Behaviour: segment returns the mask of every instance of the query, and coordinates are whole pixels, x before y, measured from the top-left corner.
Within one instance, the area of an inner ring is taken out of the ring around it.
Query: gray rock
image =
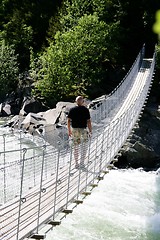
[[[135,129],[134,133],[127,143],[125,147],[122,151],[122,157],[127,160],[128,165],[134,167],[147,167],[152,168],[159,165],[160,163],[160,121],[159,114],[160,110],[159,106],[155,107],[157,106],[151,104],[150,106],[146,108],[141,120],[137,129]]]
[[[11,108],[10,104],[7,104],[7,103],[3,106],[2,110],[3,114],[3,116],[7,116],[11,115]]]
[[[26,115],[31,112],[34,113],[39,113],[39,112],[47,110],[47,108],[45,107],[38,101],[33,98],[29,97],[25,97],[23,101],[23,104],[21,109],[19,113],[19,114],[24,116],[25,115]]]

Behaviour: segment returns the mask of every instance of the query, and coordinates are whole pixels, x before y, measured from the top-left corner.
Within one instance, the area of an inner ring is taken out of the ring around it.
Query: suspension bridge
[[[144,45],[126,76],[110,95],[99,98],[94,104],[94,108],[90,108],[91,117],[93,126],[93,135],[87,143],[79,145],[79,156],[85,160],[85,169],[75,169],[74,154],[74,146],[62,137],[65,144],[62,145],[60,141],[56,145],[49,144],[46,137],[29,136],[21,132],[11,132],[0,135],[0,180],[1,184],[0,189],[0,240],[44,239],[48,231],[55,226],[60,224],[62,219],[75,208],[78,204],[83,203],[83,199],[90,194],[93,189],[113,165],[121,149],[130,135],[141,115],[145,104],[149,95],[154,73],[155,61],[155,52],[152,58],[148,59],[145,58],[145,48]],[[84,150],[84,144],[86,149]]]

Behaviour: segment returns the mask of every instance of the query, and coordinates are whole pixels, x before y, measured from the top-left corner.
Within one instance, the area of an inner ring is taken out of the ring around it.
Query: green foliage
[[[18,55],[19,68],[22,72],[27,70],[29,67],[29,61],[30,61],[29,57],[30,55],[29,48],[32,47],[34,48],[34,51],[41,51],[42,47],[46,44],[46,32],[48,29],[50,17],[53,16],[56,11],[57,7],[61,4],[61,0],[43,0],[39,1],[31,0],[27,0],[23,1],[19,0],[2,0],[2,3],[0,5],[0,18],[1,24],[0,29],[3,33],[3,38],[8,45],[15,44],[15,50]]]
[[[3,37],[8,45],[12,45],[13,43],[16,52],[18,55],[18,61],[20,64],[20,69],[23,70],[28,67],[29,63],[29,48],[31,44],[32,40],[32,30],[31,26],[27,26],[22,20],[20,16],[18,11],[16,12],[15,10],[14,15],[11,20],[4,25]]]
[[[155,20],[156,20],[154,24],[153,25],[153,30],[156,34],[160,35],[160,11],[159,9],[156,13]]]
[[[59,11],[59,30],[67,31],[72,28],[76,26],[80,18],[85,15],[91,15],[95,14],[100,18],[98,19],[103,20],[107,23],[108,22],[115,22],[116,11],[113,10],[117,7],[118,8],[112,1],[108,0],[87,0],[89,1],[83,0],[71,0],[73,1],[68,0],[64,0],[63,2],[63,6]]]
[[[21,73],[29,70],[29,64],[31,75],[37,83],[34,93],[46,101],[50,106],[60,99],[71,98],[78,94],[85,94],[90,96],[96,97],[93,93],[98,94],[103,94],[100,89],[107,90],[112,85],[111,81],[120,77],[119,74],[114,75],[121,69],[129,69],[144,42],[149,46],[146,52],[153,53],[154,44],[157,39],[157,35],[153,33],[152,28],[154,21],[155,12],[160,8],[159,0],[150,1],[150,0],[141,1],[137,0],[53,0],[42,0],[38,1],[32,0],[1,0],[0,9],[0,32],[7,46],[14,44],[15,51],[13,55],[18,54],[17,59]]]
[[[156,67],[159,71],[160,69],[160,47],[158,44],[156,47]]]
[[[112,28],[112,25],[118,25],[117,29],[117,34],[115,34],[115,38],[113,40],[113,34],[111,37],[112,40],[111,45],[111,49],[116,47],[116,45],[119,45],[119,54],[117,54],[117,65],[130,65],[138,53],[144,42],[143,35],[144,35],[143,12],[143,3],[141,3],[137,0],[133,1],[129,1],[119,0],[121,1],[113,0],[64,0],[63,4],[63,8],[60,9],[56,22],[52,19],[52,26],[54,25],[53,30],[50,26],[49,31],[49,35],[52,42],[55,35],[55,30],[59,30],[62,32],[69,31],[77,25],[80,18],[85,15],[96,15],[100,18],[98,19],[103,21]],[[53,23],[56,23],[56,27]]]
[[[96,15],[86,15],[79,19],[77,26],[71,30],[67,32],[62,33],[58,32],[55,37],[55,45],[51,44],[47,51],[41,58],[42,63],[42,67],[38,74],[39,80],[37,84],[36,89],[45,100],[51,104],[55,104],[58,100],[69,98],[74,98],[78,94],[86,94],[88,89],[93,88],[105,78],[106,70],[106,64],[110,60],[114,59],[116,52],[114,48],[111,49],[111,39],[112,34],[117,26],[109,26],[104,22],[99,20]]]
[[[0,41],[0,99],[3,100],[3,99],[6,95],[6,94],[10,93],[16,89],[18,81],[18,68],[17,59],[17,55],[15,55],[14,46],[6,46],[4,41]]]
[[[153,25],[153,30],[157,35],[158,33],[158,41],[159,39],[158,44],[160,40],[160,10],[158,10],[157,12],[156,10],[155,20],[156,20],[154,24]],[[159,73],[160,69],[160,44],[159,44],[157,45],[156,46],[156,68],[158,71]]]

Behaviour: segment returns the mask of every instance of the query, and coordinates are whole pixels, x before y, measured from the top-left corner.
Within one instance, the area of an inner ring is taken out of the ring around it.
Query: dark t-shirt
[[[87,126],[87,120],[91,119],[90,118],[90,114],[88,109],[84,106],[76,106],[72,108],[71,108],[69,112],[68,117],[69,118],[71,119],[71,124],[73,128],[86,128]]]

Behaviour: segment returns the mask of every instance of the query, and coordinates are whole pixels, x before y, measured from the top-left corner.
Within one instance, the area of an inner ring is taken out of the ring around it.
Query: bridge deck
[[[123,113],[129,109],[134,102],[137,98],[137,97],[141,92],[143,88],[146,83],[147,78],[150,72],[150,67],[153,59],[144,59],[142,63],[142,67],[140,69],[133,85],[131,89],[130,94],[128,94],[124,102],[116,115],[114,116],[113,120],[114,120],[120,117]]]

